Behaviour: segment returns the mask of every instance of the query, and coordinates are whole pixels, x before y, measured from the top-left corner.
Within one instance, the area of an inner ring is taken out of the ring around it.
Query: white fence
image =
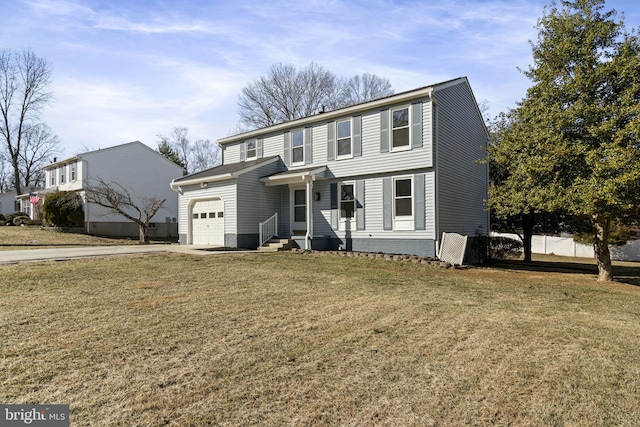
[[[551,254],[561,256],[595,258],[595,252],[592,246],[578,243],[575,242],[572,237],[558,237],[552,236],[534,235],[532,239],[532,253],[541,254]],[[610,246],[611,256],[612,260],[629,261],[640,261],[640,242],[632,241],[624,245],[620,246]],[[505,237],[520,241],[519,235],[508,233],[498,233],[492,232],[490,236]]]

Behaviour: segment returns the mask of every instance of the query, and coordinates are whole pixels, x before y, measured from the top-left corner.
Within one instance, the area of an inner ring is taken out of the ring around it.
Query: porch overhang
[[[326,165],[317,167],[304,169],[292,170],[275,174],[273,175],[260,178],[260,181],[264,183],[265,186],[275,186],[302,183],[315,180],[324,177],[324,174],[327,169]]]

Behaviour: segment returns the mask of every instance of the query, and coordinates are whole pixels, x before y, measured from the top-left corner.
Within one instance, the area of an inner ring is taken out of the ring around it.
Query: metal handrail
[[[259,224],[259,241],[260,239],[259,246],[261,246],[267,242],[273,237],[277,235],[278,225],[278,216],[277,211],[274,215],[265,221]]]

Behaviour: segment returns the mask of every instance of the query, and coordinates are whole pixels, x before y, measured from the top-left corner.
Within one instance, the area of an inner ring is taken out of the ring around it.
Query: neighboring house
[[[455,232],[469,236],[486,236],[489,231],[489,218],[484,204],[488,191],[488,164],[476,162],[485,157],[488,133],[467,79],[463,77],[369,102],[276,125],[219,140],[223,162],[221,166],[175,179],[170,186],[179,193],[179,236],[182,244],[205,244],[257,248],[272,234],[292,239],[297,246],[308,249],[341,248],[347,250],[436,256],[442,232]]]
[[[20,210],[20,207],[16,200],[16,191],[10,191],[8,192],[0,193],[0,214],[4,215],[13,213]]]
[[[177,198],[175,193],[168,188],[169,183],[174,179],[183,175],[184,169],[170,161],[156,151],[138,141],[88,152],[60,161],[56,161],[44,167],[46,181],[44,189],[37,192],[45,200],[47,194],[58,191],[77,191],[83,199],[83,208],[85,216],[85,231],[91,234],[119,236],[139,236],[138,226],[121,215],[108,212],[105,208],[86,202],[85,188],[87,184],[95,185],[95,178],[101,178],[107,183],[117,181],[130,191],[132,196],[143,197],[157,197],[166,199],[164,207],[158,211],[152,220],[149,230],[149,237],[177,237]],[[28,203],[29,194],[23,194],[17,198]]]

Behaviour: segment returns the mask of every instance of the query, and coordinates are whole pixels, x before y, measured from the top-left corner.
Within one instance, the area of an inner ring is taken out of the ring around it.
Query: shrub
[[[42,225],[42,221],[38,219],[34,220],[31,220],[27,221],[25,225],[28,226],[40,226]]]
[[[42,220],[46,225],[60,227],[79,227],[83,226],[84,220],[84,213],[82,207],[82,201],[80,197],[76,192],[66,191],[60,191],[47,195],[43,205]]]
[[[497,260],[501,260],[509,258],[516,258],[520,256],[523,250],[523,245],[521,241],[505,237],[494,237],[490,237],[489,255],[490,259]]]
[[[29,216],[28,216],[24,214],[20,215],[13,217],[12,223],[17,226],[25,225],[30,220]]]
[[[15,220],[13,218],[26,216],[27,215],[23,212],[17,211],[12,213],[4,215],[4,220],[1,225],[15,225],[13,221]]]

